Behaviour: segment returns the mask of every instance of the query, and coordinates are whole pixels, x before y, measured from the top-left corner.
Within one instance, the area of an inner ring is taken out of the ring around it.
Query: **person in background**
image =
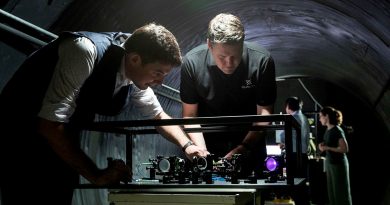
[[[180,94],[182,102],[182,114],[184,118],[193,117],[255,115],[267,115],[273,113],[273,107],[276,97],[275,67],[273,59],[266,49],[255,43],[245,41],[245,32],[243,24],[238,17],[228,13],[222,13],[217,15],[209,22],[206,43],[190,50],[185,56],[181,71],[181,77]],[[229,159],[235,154],[240,154],[249,160],[247,168],[243,168],[243,175],[245,175],[245,170],[250,173],[254,170],[262,173],[263,162],[266,156],[264,132],[258,131],[243,132],[217,133],[189,133],[190,139],[204,150],[217,156]],[[267,125],[269,122],[263,122],[258,125]],[[200,127],[199,124],[185,127]]]
[[[348,151],[348,146],[343,129],[339,126],[342,124],[342,112],[332,107],[328,106],[322,109],[319,114],[321,125],[326,126],[326,130],[324,134],[324,142],[319,143],[319,150],[322,152],[326,152],[325,166],[327,181],[327,185],[329,201],[329,205],[352,205],[352,200],[350,187],[349,168],[349,163],[346,154]]]
[[[285,101],[285,112],[293,116],[299,124],[301,128],[301,148],[301,156],[300,154],[301,164],[298,163],[297,138],[297,134],[295,130],[293,130],[292,135],[292,154],[286,163],[293,165],[293,170],[287,170],[287,174],[291,174],[295,177],[304,178],[308,179],[308,159],[307,152],[310,134],[310,127],[309,122],[306,116],[302,113],[303,102],[301,99],[295,96],[290,96]],[[309,205],[309,189],[305,189],[301,193],[294,196],[293,197],[296,203],[302,205]],[[280,134],[280,147],[285,150],[285,134],[284,129]]]
[[[85,126],[94,121],[96,114],[111,116],[119,114],[128,104],[134,104],[145,119],[167,119],[171,118],[163,110],[150,86],[161,84],[165,76],[175,67],[181,65],[182,59],[178,43],[173,34],[163,26],[155,23],[149,23],[137,29],[131,34],[116,32],[101,33],[87,32],[64,32],[58,38],[29,56],[5,87],[0,96],[0,127],[1,133],[0,144],[2,168],[1,173],[1,184],[2,204],[72,204],[73,189],[79,184],[79,174],[95,185],[104,186],[114,185],[131,180],[130,168],[121,160],[114,160],[105,168],[99,168],[81,149],[79,143],[79,135]],[[161,134],[174,143],[183,148],[187,157],[204,156],[203,147],[188,144],[189,138],[179,126],[161,126],[156,128]]]
[[[309,141],[310,133],[310,126],[307,117],[303,114],[302,109],[303,104],[302,100],[295,96],[290,96],[292,97],[287,98],[285,102],[285,112],[293,116],[300,125],[301,127],[301,167],[298,166],[297,153],[297,148],[296,144],[297,140],[297,136],[296,132],[292,132],[292,149],[293,147],[292,153],[293,153],[288,163],[294,164],[295,169],[290,171],[295,177],[300,177],[307,178],[308,174],[307,165],[308,161],[307,150]],[[283,150],[285,147],[285,134],[283,130],[280,135],[280,145]]]

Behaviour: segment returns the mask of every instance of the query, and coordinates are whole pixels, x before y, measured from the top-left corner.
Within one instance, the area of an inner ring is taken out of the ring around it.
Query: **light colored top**
[[[301,110],[297,110],[299,111],[296,111],[291,114],[297,121],[301,126],[301,145],[302,153],[307,153],[308,144],[310,135],[310,126],[307,117],[303,114]],[[296,145],[296,137],[297,135],[295,130],[293,130],[292,134],[293,152],[297,152]],[[283,130],[280,134],[280,141],[283,143],[285,143],[285,133]]]
[[[53,77],[46,92],[40,112],[38,114],[39,117],[52,121],[67,122],[74,112],[76,107],[75,101],[82,85],[92,72],[95,66],[95,61],[97,57],[97,51],[95,46],[88,38],[82,37],[78,37],[74,38],[69,38],[65,39],[60,43],[58,51],[59,56],[53,75]],[[150,87],[144,90],[137,88],[130,79],[126,78],[124,74],[124,58],[123,58],[116,80],[115,93],[119,91],[121,87],[131,84],[132,88],[131,89],[129,102],[134,104],[144,118],[149,119],[153,118],[163,111],[163,110],[154,93]]]

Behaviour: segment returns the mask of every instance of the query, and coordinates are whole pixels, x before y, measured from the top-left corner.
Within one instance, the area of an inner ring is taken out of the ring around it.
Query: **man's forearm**
[[[202,132],[192,132],[188,133],[189,138],[198,146],[205,150],[207,150],[207,147],[205,142],[204,137]],[[199,125],[185,125],[185,128],[201,128],[201,126]]]
[[[261,131],[249,131],[247,135],[245,137],[241,143],[245,148],[249,149],[254,147],[260,140],[263,137],[261,133],[263,132]]]
[[[180,126],[176,125],[171,125],[169,126],[158,126],[156,127],[157,131],[167,139],[173,143],[181,147],[183,147],[189,140],[188,136],[186,134]],[[169,115],[164,112],[163,112],[158,115],[155,119],[172,119]]]
[[[182,147],[190,140],[179,126],[175,125],[176,126],[160,126],[156,127],[157,131],[168,140],[177,145],[181,147]]]
[[[63,160],[73,168],[81,175],[91,182],[93,183],[97,180],[99,170],[95,164],[81,149],[78,144],[71,140],[71,136],[67,136],[65,133],[64,128],[62,123],[47,121],[49,120],[41,120],[39,128],[39,132],[46,138],[49,144],[56,154]],[[72,139],[79,139],[77,137]]]

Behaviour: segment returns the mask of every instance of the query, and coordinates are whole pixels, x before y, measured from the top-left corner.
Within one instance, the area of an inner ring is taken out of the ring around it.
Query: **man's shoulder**
[[[253,42],[249,42],[245,41],[244,44],[244,49],[246,49],[249,55],[262,56],[267,57],[271,57],[271,55],[269,51],[264,47],[262,46],[258,43]]]
[[[195,56],[205,55],[206,54],[208,49],[207,44],[203,44],[199,45],[195,47],[188,52],[187,51],[186,57],[190,57]]]
[[[116,32],[100,32],[80,31],[65,31],[60,33],[59,37],[64,38],[80,38],[78,37],[86,38],[90,40],[96,44],[97,43],[105,42],[109,43],[110,42],[119,45],[123,43],[127,38],[131,36],[131,34],[130,33]]]

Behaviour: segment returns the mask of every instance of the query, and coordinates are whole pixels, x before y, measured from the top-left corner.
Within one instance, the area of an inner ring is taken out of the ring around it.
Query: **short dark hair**
[[[149,23],[135,30],[132,34],[126,41],[123,45],[127,53],[134,52],[140,55],[142,60],[143,64],[159,62],[159,63],[168,64],[175,66],[180,66],[182,63],[182,58],[180,48],[178,43],[174,35],[168,30],[164,26],[153,23]]]
[[[296,111],[302,109],[303,104],[302,99],[301,101],[298,97],[294,96],[290,96],[292,97],[287,98],[285,102],[285,106],[287,107],[288,106],[290,110]]]

